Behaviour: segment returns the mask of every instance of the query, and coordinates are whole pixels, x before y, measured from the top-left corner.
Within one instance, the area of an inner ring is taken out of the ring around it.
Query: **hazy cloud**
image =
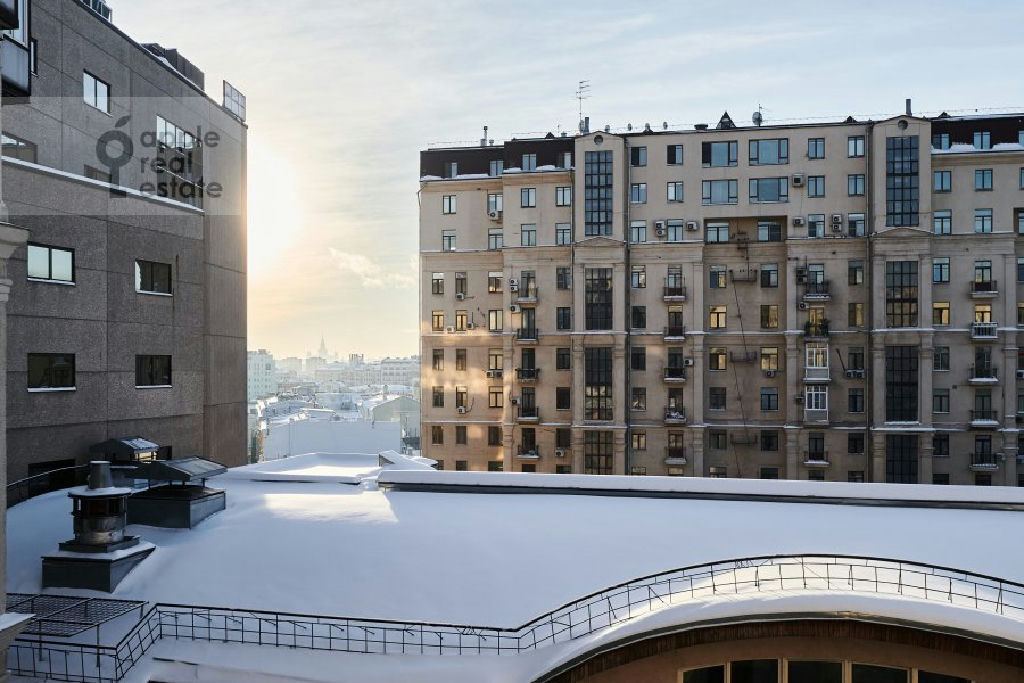
[[[339,251],[333,247],[328,250],[336,268],[344,273],[355,276],[363,288],[410,288],[416,285],[415,271],[409,272],[408,268],[401,271],[389,271],[366,255]]]

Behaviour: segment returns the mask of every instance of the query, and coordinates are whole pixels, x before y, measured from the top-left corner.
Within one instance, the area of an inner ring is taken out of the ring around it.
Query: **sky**
[[[206,72],[208,92],[219,101],[223,78],[247,95],[249,134],[249,348],[267,348],[279,357],[315,352],[323,336],[330,351],[379,357],[418,353],[418,151],[436,143],[477,143],[486,124],[494,140],[577,128],[577,82],[589,80],[591,96],[583,105],[593,127],[668,123],[680,127],[717,120],[726,109],[739,124],[761,106],[766,123],[818,118],[882,117],[903,112],[905,98],[912,98],[915,114],[992,109],[1024,111],[1024,40],[1020,36],[1024,5],[1016,0],[958,1],[750,2],[515,0],[175,0],[174,20],[167,21],[167,5],[153,0],[109,0],[116,24],[137,40],[175,47]]]

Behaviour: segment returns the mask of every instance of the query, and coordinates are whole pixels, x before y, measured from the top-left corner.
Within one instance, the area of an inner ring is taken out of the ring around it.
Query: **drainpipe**
[[[625,474],[629,475],[631,471],[631,461],[632,457],[631,442],[632,425],[630,420],[631,410],[630,394],[631,389],[631,258],[629,238],[630,224],[630,192],[631,170],[630,141],[625,137],[624,154],[625,179],[623,191],[624,198],[624,248],[625,300],[624,379],[624,414],[625,434],[624,457]]]
[[[867,126],[865,148],[866,176],[865,190],[867,203],[865,244],[866,248],[865,282],[868,299],[866,303],[866,314],[868,322],[867,341],[865,348],[865,367],[870,368],[871,372],[866,374],[865,386],[870,388],[866,393],[866,407],[867,420],[865,438],[865,482],[873,482],[873,447],[874,407],[876,400],[874,389],[874,347],[875,343],[874,324],[874,281],[873,256],[874,224],[872,154],[873,124]]]

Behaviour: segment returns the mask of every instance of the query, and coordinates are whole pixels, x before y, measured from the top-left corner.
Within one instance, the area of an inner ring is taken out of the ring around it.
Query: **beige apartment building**
[[[422,151],[420,192],[422,451],[446,469],[1017,485],[1018,419],[1024,417],[1024,360],[1016,344],[1024,315],[1024,115],[921,118],[911,114],[880,121],[736,126],[726,113],[716,125],[684,130],[603,131]]]

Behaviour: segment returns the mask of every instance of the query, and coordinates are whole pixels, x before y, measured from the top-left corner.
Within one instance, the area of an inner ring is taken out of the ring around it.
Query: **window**
[[[951,191],[951,171],[933,171],[933,191],[940,193],[947,193]]]
[[[856,328],[865,326],[865,303],[852,302],[848,304],[848,326]]]
[[[170,295],[172,291],[172,268],[170,264],[139,260],[135,261],[135,278],[136,292],[141,293]]]
[[[74,250],[31,243],[27,247],[27,278],[35,280],[64,283],[74,283]]]
[[[916,227],[919,223],[919,136],[886,137],[886,225],[890,227]]]
[[[561,347],[556,348],[555,361],[555,370],[567,370],[571,369],[571,348]]]
[[[110,88],[109,84],[103,81],[87,71],[83,72],[83,90],[84,100],[86,104],[105,113],[110,113],[109,92]]]
[[[503,160],[490,160],[489,163],[489,176],[493,177],[497,177],[503,175]]]
[[[432,273],[431,286],[432,295],[444,295],[444,288],[445,278],[444,273]]]
[[[946,371],[950,370],[950,348],[947,346],[935,346],[933,353],[933,370],[938,371]]]
[[[779,354],[778,347],[760,347],[760,367],[762,371],[779,371]]]
[[[443,178],[456,178],[458,174],[458,166],[457,162],[445,162],[443,168]]]
[[[762,304],[760,307],[760,325],[761,329],[777,329],[779,325],[778,305],[770,304],[771,305]]]
[[[809,198],[816,198],[825,197],[825,176],[821,175],[814,175],[807,178],[807,192]]]
[[[727,467],[723,466],[710,466],[709,469],[709,478],[727,478]]]
[[[488,388],[488,407],[494,409],[503,407],[503,388],[499,386],[493,386]]]
[[[726,410],[726,401],[727,391],[725,387],[709,387],[709,398],[708,409],[712,411],[722,411]]]
[[[948,389],[934,389],[933,392],[932,413],[950,413],[950,390]]]
[[[751,179],[749,182],[749,199],[750,203],[784,202],[788,201],[788,177],[780,177],[776,178]]]
[[[865,410],[865,392],[864,388],[857,387],[859,388],[850,388],[848,391],[848,412],[853,413],[863,413]]]
[[[556,330],[571,330],[572,326],[571,307],[556,307]]]
[[[973,135],[973,145],[975,149],[986,150],[991,149],[991,134],[987,131],[982,132],[975,132]]]
[[[992,169],[977,169],[975,172],[975,191],[991,191],[993,183],[993,173]]]
[[[738,200],[738,182],[735,180],[706,180],[702,182],[702,204],[706,205],[727,204],[737,204]]]
[[[937,456],[948,457],[950,453],[949,447],[950,443],[949,434],[937,434],[933,436],[933,455]]]
[[[487,209],[489,213],[499,212],[499,213],[503,211],[503,195],[500,193],[488,193],[488,204]]]
[[[612,230],[613,190],[612,173],[612,153],[609,149],[601,151],[586,151],[585,156],[585,236],[610,235]]]
[[[932,138],[932,147],[936,149],[945,150],[949,149],[950,145],[950,133],[933,133]]]
[[[631,387],[631,410],[639,412],[646,411],[647,407],[646,387]]]
[[[468,280],[466,272],[455,272],[455,293],[458,294],[466,295],[468,290]]]
[[[681,220],[666,220],[667,236],[667,241],[672,242],[679,242],[684,240],[684,222]]]
[[[933,302],[933,311],[932,324],[936,326],[948,326],[950,323],[950,306],[949,302]]]
[[[490,229],[488,232],[488,250],[497,250],[503,248],[503,231],[500,229]]]
[[[933,283],[939,284],[942,283],[949,283],[950,279],[950,257],[935,257],[933,260]]]
[[[557,167],[565,169],[569,169],[573,168],[572,161],[572,152],[560,152],[557,158],[558,160]]]
[[[490,310],[488,316],[488,329],[492,332],[499,332],[503,330],[503,310],[500,309],[496,310]]]
[[[444,388],[435,386],[436,387],[432,387],[432,407],[437,408],[444,408]]]
[[[635,289],[646,288],[646,265],[633,265],[631,268],[631,287]]]
[[[865,156],[865,136],[848,136],[848,157],[861,157]]]
[[[848,443],[847,450],[849,454],[863,454],[865,451],[865,435],[862,433],[852,433],[847,436]]]
[[[571,410],[570,388],[568,387],[556,387],[555,396],[556,410]]]
[[[614,452],[613,447],[613,435],[611,431],[595,430],[586,430],[584,434],[584,473],[595,475],[610,475],[613,471]]]
[[[782,240],[782,229],[780,221],[762,220],[758,220],[758,242],[777,242]]]
[[[728,443],[726,431],[716,430],[712,430],[708,432],[708,444],[710,449],[712,450],[725,451],[728,447]]]
[[[467,445],[467,429],[465,425],[457,425],[455,428],[455,441],[456,445]]]
[[[864,370],[865,364],[864,347],[849,347],[848,351],[847,364],[848,368],[852,370]]]
[[[531,208],[536,207],[537,192],[536,188],[521,188],[521,208]]]
[[[1024,258],[1017,258],[1017,267],[1016,271],[1017,273],[1016,278],[1018,283],[1024,282]]]
[[[521,170],[526,171],[535,171],[537,167],[537,155],[533,153],[528,154],[523,154],[521,158]]]
[[[993,228],[993,210],[989,208],[985,208],[983,209],[975,209],[974,216],[974,227],[976,233],[991,233]]]
[[[467,349],[463,348],[457,348],[455,351],[455,371],[466,371],[468,366],[467,357]]]
[[[886,302],[886,327],[892,328],[911,327],[916,327],[918,323],[918,263],[913,261],[900,261],[898,262],[886,262],[885,290]]]
[[[865,215],[861,213],[848,215],[849,236],[854,237],[863,237],[866,233],[866,226]]]
[[[13,158],[32,163],[37,163],[37,148],[36,144],[5,132],[2,135],[2,155],[9,158]]]
[[[432,352],[432,370],[437,371],[444,371],[444,349],[434,349]]]
[[[789,141],[785,138],[779,139],[750,140],[748,144],[749,160],[749,165],[770,165],[789,164]]]
[[[521,224],[521,246],[537,246],[537,228],[536,224]]]
[[[773,412],[779,410],[779,400],[778,389],[774,387],[762,387],[760,390],[760,410],[766,412]]]
[[[865,196],[865,174],[848,174],[848,196]]]
[[[808,159],[825,159],[825,138],[810,138],[808,141],[808,151],[807,153]]]
[[[707,167],[715,167],[736,166],[738,155],[738,145],[736,141],[728,141],[724,142],[702,142],[702,166]]]
[[[456,195],[446,195],[442,197],[442,214],[456,214]]]
[[[683,181],[673,181],[667,183],[667,201],[672,202],[684,202]]]
[[[721,265],[712,265],[709,270],[709,286],[713,289],[719,289],[727,287],[727,272],[725,266]]]
[[[572,243],[571,223],[555,223],[555,244],[560,246],[569,245]]]
[[[917,346],[885,346],[885,421],[918,421],[918,362],[919,352]]]
[[[631,446],[633,451],[647,451],[647,443],[646,432],[636,431],[631,434]]]
[[[434,310],[431,317],[432,321],[432,330],[436,332],[444,330],[445,324],[445,313],[441,310]]]
[[[584,419],[589,420],[609,420],[613,419],[612,374],[612,349],[608,347],[589,347],[584,350],[584,376],[585,382],[584,405]]]
[[[646,242],[646,221],[632,221],[630,224],[630,241],[634,243],[641,243]]]
[[[1017,326],[1024,326],[1024,303],[1018,303],[1017,308]]]
[[[442,230],[442,250],[447,252],[456,250],[456,235],[454,230]]]
[[[75,389],[75,354],[29,353],[28,358],[27,387],[29,391],[64,390],[70,390]]]
[[[585,316],[586,330],[612,330],[612,268],[586,268],[585,273]]]
[[[465,310],[455,310],[455,329],[458,331],[466,331],[468,320],[468,312]]]
[[[765,452],[778,452],[779,448],[779,435],[777,431],[773,430],[761,430],[759,435],[760,451]]]
[[[1019,185],[1020,189],[1024,189],[1024,167],[1021,167],[1019,173]]]
[[[709,370],[714,371],[723,371],[727,369],[727,350],[723,347],[711,347],[709,351]]]
[[[642,167],[647,165],[647,147],[634,147],[630,149],[630,165],[634,167]]]
[[[555,446],[558,448],[571,448],[571,429],[565,428],[556,428],[555,433]]]
[[[761,264],[759,271],[760,287],[765,288],[777,288],[779,285],[779,275],[778,264]]]
[[[647,201],[647,187],[646,183],[633,183],[630,187],[630,202],[633,204],[645,204]]]
[[[456,407],[465,409],[468,405],[468,388],[464,386],[455,386],[455,403]]]
[[[431,441],[432,445],[443,445],[444,441],[444,434],[443,427],[439,426],[431,426]],[[459,463],[465,465],[465,461],[457,461],[456,465],[456,469],[459,469]]]
[[[503,461],[488,461],[488,472],[500,472],[504,471]]]
[[[714,305],[710,307],[709,316],[709,329],[725,329],[727,326],[727,307],[723,305]]]
[[[683,145],[667,145],[667,165],[683,165]]]
[[[645,330],[647,325],[646,312],[646,306],[632,306],[631,315],[631,329],[638,330]]]
[[[947,235],[951,234],[951,210],[935,210],[933,213],[933,232],[937,235]]]
[[[562,186],[560,187],[556,187],[555,194],[556,198],[555,205],[561,207],[566,207],[571,205],[572,201],[572,190],[571,186]]]
[[[646,371],[646,347],[632,347],[630,350],[630,368],[634,371]]]
[[[728,243],[729,239],[729,223],[716,223],[708,223],[706,229],[706,242],[710,244],[713,243]]]
[[[808,385],[805,389],[805,409],[809,411],[828,411],[828,390],[826,386],[816,385]]]
[[[503,351],[500,349],[488,349],[488,370],[503,371],[504,366],[503,357]]]
[[[809,238],[822,238],[825,234],[825,214],[810,214],[807,218],[807,232]]]
[[[859,285],[864,283],[864,262],[859,260],[848,261],[848,283],[851,285]]]

